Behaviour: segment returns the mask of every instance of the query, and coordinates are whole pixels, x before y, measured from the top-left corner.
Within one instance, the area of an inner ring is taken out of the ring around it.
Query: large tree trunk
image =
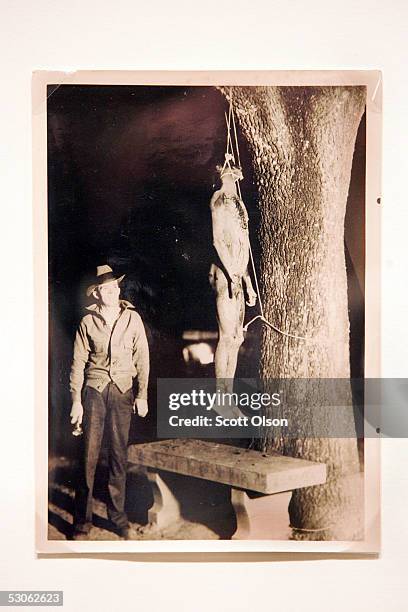
[[[260,288],[266,318],[279,328],[300,336],[307,336],[307,340],[292,339],[263,326],[260,373],[262,379],[287,378],[348,378],[350,374],[349,355],[349,329],[344,239],[344,220],[356,134],[365,106],[365,88],[340,87],[240,87],[224,88],[223,92],[232,103],[243,134],[248,142],[259,192]],[[294,493],[290,507],[291,524],[297,528],[297,537],[328,539],[357,537],[349,513],[356,498],[354,484],[359,468],[356,439],[328,438],[272,439],[267,435],[267,447],[298,457],[325,462],[328,468],[328,481],[324,486],[298,490]],[[302,416],[301,410],[297,417],[301,428]],[[350,426],[354,415],[350,412]]]

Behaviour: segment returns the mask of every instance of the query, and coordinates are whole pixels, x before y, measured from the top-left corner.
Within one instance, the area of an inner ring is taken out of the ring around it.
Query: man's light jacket
[[[127,391],[133,386],[133,379],[137,377],[138,387],[136,397],[146,399],[149,373],[149,350],[144,326],[140,316],[130,302],[120,300],[121,312],[112,330],[99,312],[99,307],[95,304],[88,307],[88,312],[81,320],[75,338],[73,359],[70,376],[70,388],[72,401],[81,401],[81,390],[85,384],[101,392],[109,382],[114,382],[122,393]]]

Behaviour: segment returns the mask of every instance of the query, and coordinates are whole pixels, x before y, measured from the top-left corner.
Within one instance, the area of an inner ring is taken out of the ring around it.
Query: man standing
[[[95,281],[87,290],[88,297],[92,296],[96,302],[87,308],[89,312],[81,319],[75,338],[73,359],[70,377],[70,388],[72,400],[71,421],[78,429],[82,424],[84,448],[80,463],[80,470],[75,497],[73,535],[74,539],[86,538],[92,526],[92,500],[94,479],[104,431],[109,444],[108,463],[109,468],[107,509],[109,518],[121,537],[129,539],[129,522],[124,510],[127,460],[127,446],[132,412],[138,411],[139,416],[144,417],[148,413],[147,392],[149,369],[149,351],[144,326],[140,316],[129,302],[120,299],[120,283],[124,276],[116,277],[108,265],[98,266]],[[137,390],[134,390],[134,379],[137,379]]]

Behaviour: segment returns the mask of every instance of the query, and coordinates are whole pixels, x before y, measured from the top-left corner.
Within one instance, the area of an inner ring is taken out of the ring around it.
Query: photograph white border
[[[365,506],[365,539],[361,541],[300,542],[296,541],[226,540],[95,541],[48,540],[48,274],[47,193],[47,85],[97,84],[102,85],[183,85],[187,86],[244,85],[320,86],[327,85],[362,85],[367,87],[366,190],[365,322],[365,378],[380,378],[380,225],[381,207],[377,201],[381,196],[381,132],[382,110],[382,77],[380,71],[193,71],[102,71],[53,72],[41,71],[33,73],[32,92],[33,163],[33,216],[35,328],[35,464],[36,486],[36,549],[37,553],[166,553],[261,553],[272,552],[378,554],[380,543],[380,438],[365,438],[364,500]]]

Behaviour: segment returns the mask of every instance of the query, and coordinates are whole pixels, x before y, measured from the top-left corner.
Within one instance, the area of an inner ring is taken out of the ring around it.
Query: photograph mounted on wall
[[[42,553],[115,552],[303,552],[378,553],[380,535],[379,428],[367,401],[367,381],[380,379],[380,331],[381,73],[376,71],[182,72],[38,72],[33,74],[33,138],[36,323],[36,419],[37,551]]]

